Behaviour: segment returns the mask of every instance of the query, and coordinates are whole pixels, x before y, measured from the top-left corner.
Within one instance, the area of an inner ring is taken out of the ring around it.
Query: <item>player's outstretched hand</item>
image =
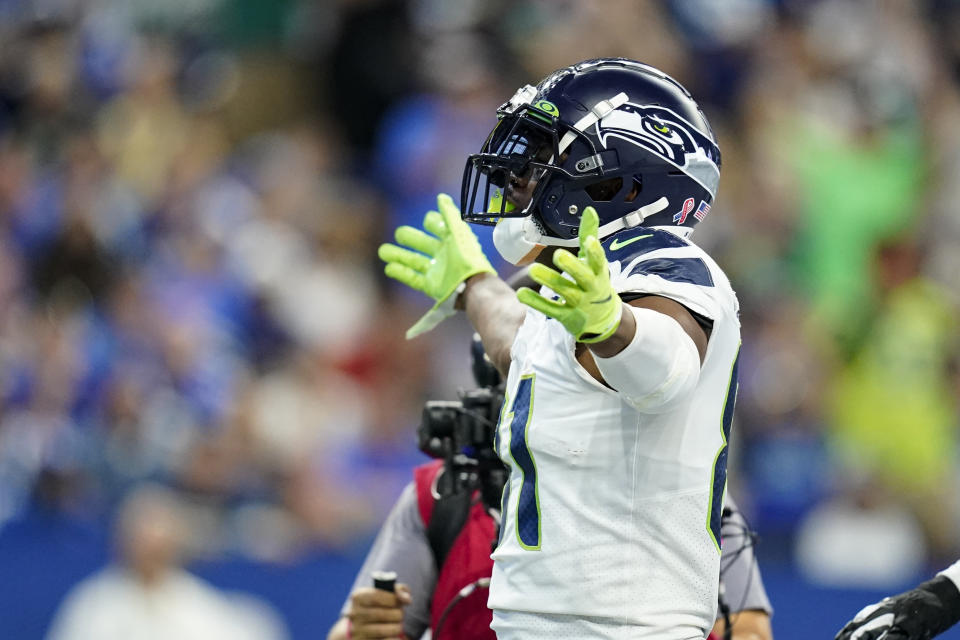
[[[610,337],[619,326],[622,310],[621,300],[611,284],[606,256],[598,238],[599,219],[594,207],[588,207],[584,210],[579,229],[579,252],[577,256],[564,249],[558,249],[553,255],[553,263],[563,273],[541,264],[533,264],[529,271],[530,278],[547,287],[560,296],[560,300],[552,300],[526,287],[518,289],[517,298],[523,303],[561,322],[564,326],[578,341],[588,343],[599,342]]]
[[[942,575],[913,589],[866,607],[836,635],[835,640],[929,640],[949,628],[960,619],[960,593],[950,580]]]
[[[408,226],[400,226],[395,233],[396,244],[385,243],[379,247],[378,255],[385,263],[386,275],[430,296],[436,303],[407,333],[406,337],[410,339],[429,330],[454,313],[454,306],[461,284],[473,275],[486,272],[495,273],[468,224],[462,220],[459,210],[448,195],[440,194],[437,199],[439,211],[430,211],[424,217],[423,230]]]
[[[349,621],[349,640],[379,640],[403,638],[403,608],[411,603],[411,596],[408,586],[399,583],[393,593],[371,587],[359,588],[350,595],[350,608],[347,617]]]

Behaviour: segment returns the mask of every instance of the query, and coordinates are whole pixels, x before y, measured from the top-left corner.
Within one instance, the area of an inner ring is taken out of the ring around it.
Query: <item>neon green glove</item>
[[[599,219],[593,206],[584,210],[579,229],[579,255],[575,256],[565,249],[558,249],[553,256],[553,262],[562,271],[572,277],[572,281],[557,271],[541,264],[533,264],[528,272],[533,280],[549,288],[561,297],[560,301],[551,300],[526,287],[519,289],[517,295],[520,302],[560,321],[569,332],[580,342],[588,343],[599,342],[608,338],[614,333],[620,324],[622,309],[621,300],[611,284],[606,256],[598,238]]]
[[[395,233],[395,239],[400,246],[386,243],[379,246],[378,255],[386,264],[385,271],[386,275],[433,298],[437,302],[421,319],[406,332],[407,340],[430,330],[446,318],[455,313],[454,305],[464,282],[473,275],[486,272],[496,273],[484,254],[476,237],[466,222],[462,220],[459,210],[448,195],[440,194],[437,200],[439,212],[431,211],[425,215],[423,226],[426,232],[410,226],[400,226]]]

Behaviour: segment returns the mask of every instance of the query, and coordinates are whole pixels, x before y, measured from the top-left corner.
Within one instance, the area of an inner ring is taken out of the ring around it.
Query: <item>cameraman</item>
[[[381,530],[358,575],[340,618],[327,635],[329,640],[432,637],[436,640],[494,640],[486,590],[492,570],[491,550],[498,540],[499,500],[505,477],[491,447],[502,396],[499,391],[499,376],[483,354],[482,345],[475,338],[472,350],[474,375],[481,390],[465,394],[460,413],[466,418],[457,427],[437,425],[443,412],[431,411],[431,405],[452,406],[456,403],[428,403],[420,435],[421,449],[436,457],[444,457],[418,467]],[[721,557],[722,601],[714,638],[730,637],[736,640],[771,640],[770,607],[752,551],[752,533],[728,496],[721,532],[725,543]],[[379,570],[395,571],[401,582],[393,594],[372,588],[372,573]],[[441,446],[436,437],[438,431],[451,434]],[[725,618],[731,623],[732,635],[724,636]],[[456,455],[464,450],[470,455]]]

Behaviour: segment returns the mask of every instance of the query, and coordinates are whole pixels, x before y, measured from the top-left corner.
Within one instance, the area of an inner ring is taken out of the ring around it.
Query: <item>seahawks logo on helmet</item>
[[[610,112],[597,123],[597,134],[604,146],[608,147],[608,138],[617,137],[649,150],[686,173],[706,188],[712,196],[716,195],[720,172],[716,162],[719,154],[715,143],[683,118],[669,109],[652,105],[639,105],[627,102]]]

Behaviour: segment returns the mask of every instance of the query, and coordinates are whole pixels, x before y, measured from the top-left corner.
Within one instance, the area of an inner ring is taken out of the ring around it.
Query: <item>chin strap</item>
[[[621,230],[640,226],[644,219],[664,210],[669,206],[669,200],[663,195],[661,198],[634,211],[621,218],[617,219],[599,227],[598,232],[598,238],[603,239]],[[578,246],[578,238],[564,239],[547,236],[543,234],[536,222],[530,217],[526,217],[524,221],[523,231],[525,240],[532,243],[549,246],[572,247]]]

